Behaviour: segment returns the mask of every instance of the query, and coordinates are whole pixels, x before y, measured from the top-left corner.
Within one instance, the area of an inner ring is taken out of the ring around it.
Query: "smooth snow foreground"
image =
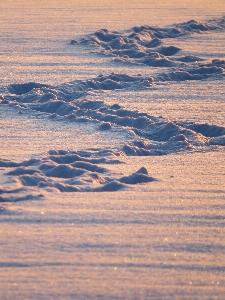
[[[224,168],[225,132],[225,108],[224,95],[225,53],[224,49],[225,19],[221,11],[221,3],[210,12],[210,4],[199,3],[203,13],[196,19],[185,20],[185,14],[180,14],[180,21],[174,22],[175,15],[164,7],[160,7],[154,12],[159,15],[158,23],[151,24],[149,1],[138,4],[132,1],[132,8],[139,18],[130,20],[127,9],[115,3],[108,16],[103,14],[108,10],[98,2],[90,5],[88,13],[93,16],[89,26],[84,26],[76,33],[74,14],[78,18],[87,8],[82,1],[75,9],[70,2],[62,13],[62,4],[57,1],[36,4],[31,2],[27,8],[22,2],[13,8],[2,5],[3,41],[0,47],[2,53],[13,50],[17,55],[10,55],[3,61],[0,95],[0,174],[1,178],[0,193],[1,246],[0,251],[0,299],[223,299],[225,292],[225,274],[224,209],[225,191]],[[6,21],[5,16],[10,11],[31,27],[45,19],[47,14],[58,16],[58,23],[53,20],[48,25],[48,34],[39,27],[34,31],[29,31],[22,22],[16,29],[13,19]],[[186,8],[188,14],[192,15],[200,9],[191,2]],[[124,25],[117,20],[113,10],[123,12]],[[143,17],[149,24],[141,24],[139,9],[144,10]],[[170,5],[180,13],[182,9],[174,0]],[[108,28],[98,28],[105,22]]]

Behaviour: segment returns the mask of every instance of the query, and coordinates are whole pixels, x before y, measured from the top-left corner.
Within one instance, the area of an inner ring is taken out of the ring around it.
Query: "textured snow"
[[[88,1],[28,1],[0,3],[1,32],[0,59],[0,220],[1,224],[0,275],[0,299],[223,299],[225,291],[225,268],[224,219],[225,181],[224,172],[225,126],[224,78],[225,70],[225,6],[224,1],[164,0],[107,2],[98,0]]]

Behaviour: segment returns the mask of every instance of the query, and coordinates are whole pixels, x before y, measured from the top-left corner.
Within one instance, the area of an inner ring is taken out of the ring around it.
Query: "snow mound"
[[[17,163],[21,166],[16,168],[12,161],[11,163],[8,160],[5,174],[10,180],[16,182],[20,187],[13,189],[0,188],[0,202],[18,201],[38,199],[42,196],[32,196],[31,191],[35,191],[36,192],[41,190],[51,192],[55,191],[60,192],[112,192],[125,189],[132,185],[151,182],[155,178],[150,177],[146,168],[142,167],[136,172],[130,175],[121,177],[121,174],[117,176],[106,168],[100,165],[115,164],[123,163],[119,160],[113,159],[111,153],[116,154],[116,152],[104,149],[100,150],[72,151],[52,150],[45,156],[40,159],[39,162],[30,166],[24,166],[25,162]],[[9,171],[8,169],[13,169]]]
[[[135,64],[144,64],[153,67],[185,67],[194,62],[198,66],[198,62],[203,60],[202,58],[191,55],[183,57],[178,55],[182,49],[172,45],[163,45],[164,40],[169,38],[171,41],[184,36],[192,34],[200,34],[206,32],[225,30],[225,22],[223,17],[222,19],[213,20],[203,23],[192,20],[182,23],[174,24],[174,25],[162,28],[154,26],[150,26],[146,25],[132,28],[128,30],[120,32],[116,31],[110,31],[107,29],[102,29],[81,39],[80,41],[75,43],[71,42],[71,44],[88,44],[96,48],[96,51],[107,56],[111,56],[115,62],[127,62]]]

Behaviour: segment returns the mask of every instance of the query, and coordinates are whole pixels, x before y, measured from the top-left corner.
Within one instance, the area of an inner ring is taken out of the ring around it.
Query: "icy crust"
[[[70,44],[87,44],[95,47],[96,51],[105,55],[112,57],[114,61],[127,62],[137,64],[142,64],[153,67],[165,67],[184,68],[185,70],[194,64],[195,68],[207,67],[201,62],[205,60],[203,58],[191,55],[185,56],[179,55],[181,49],[172,45],[168,46],[163,44],[163,40],[168,38],[171,40],[189,34],[196,33],[200,34],[205,32],[223,30],[225,29],[225,17],[217,20],[213,20],[206,23],[199,23],[195,20],[191,20],[187,22],[176,24],[170,27],[160,28],[159,27],[145,26],[135,27],[129,30],[121,32],[114,31],[110,31],[107,29],[102,29],[94,33],[83,38],[79,41],[72,40]],[[209,67],[219,67],[218,65],[212,62]]]
[[[0,160],[0,167],[6,169],[4,175],[7,176],[10,183],[13,181],[19,186],[15,188],[0,188],[0,202],[9,202],[38,199],[44,194],[34,195],[30,193],[36,188],[39,190],[54,192],[112,192],[124,189],[130,186],[138,184],[151,182],[155,179],[148,175],[148,170],[144,167],[129,175],[118,174],[111,172],[106,168],[107,164],[120,164],[123,162],[116,158],[123,153],[111,150],[90,149],[85,151],[75,151],[51,150],[46,156],[39,159],[32,159],[18,163],[7,160]]]

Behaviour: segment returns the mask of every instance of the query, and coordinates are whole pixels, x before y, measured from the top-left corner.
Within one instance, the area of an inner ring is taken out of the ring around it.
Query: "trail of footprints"
[[[6,202],[32,199],[42,197],[42,195],[36,195],[29,194],[30,189],[35,187],[41,190],[63,192],[99,192],[116,191],[127,188],[131,185],[150,182],[156,179],[148,175],[148,170],[144,167],[127,176],[122,176],[111,172],[105,167],[109,164],[121,164],[122,162],[117,159],[113,159],[112,156],[116,157],[115,153],[108,151],[111,156],[107,157],[104,150],[103,152],[98,150],[94,151],[57,151],[51,150],[47,156],[40,159],[31,159],[20,163],[16,163],[6,160],[0,160],[0,167],[6,170],[5,175],[16,180],[19,186],[20,187],[12,189],[2,188],[0,190],[0,202]]]
[[[183,122],[172,122],[161,117],[152,116],[147,113],[142,113],[125,109],[119,104],[107,105],[104,101],[94,100],[93,92],[98,91],[124,89],[131,89],[135,91],[142,89],[148,89],[155,84],[168,81],[203,80],[224,77],[225,61],[217,59],[207,60],[192,55],[186,56],[179,55],[180,49],[174,46],[166,46],[162,43],[166,38],[175,39],[179,37],[194,33],[201,33],[211,31],[225,31],[225,17],[205,23],[199,23],[193,20],[168,27],[162,28],[147,26],[136,27],[124,32],[111,32],[105,28],[78,41],[72,40],[72,44],[87,44],[95,48],[98,52],[109,56],[118,61],[147,65],[151,67],[160,67],[161,72],[154,76],[148,76],[111,73],[87,80],[78,80],[56,86],[31,82],[23,84],[13,84],[1,89],[0,104],[15,107],[21,111],[30,110],[40,113],[53,120],[62,120],[70,122],[94,122],[97,130],[110,131],[113,127],[118,127],[122,130],[132,132],[135,140],[126,143],[121,149],[96,149],[80,151],[50,151],[46,156],[39,159],[32,159],[19,163],[4,160],[0,160],[0,167],[4,169],[9,182],[14,182],[15,189],[10,184],[0,188],[0,202],[27,200],[41,198],[43,194],[37,194],[37,190],[64,192],[90,192],[117,191],[134,185],[157,180],[148,175],[148,171],[143,167],[134,173],[127,176],[115,174],[107,169],[107,164],[120,164],[119,156],[141,156],[164,155],[181,152],[194,151],[211,151],[225,146],[225,128],[214,125]],[[90,92],[92,96],[91,100],[87,100]]]

